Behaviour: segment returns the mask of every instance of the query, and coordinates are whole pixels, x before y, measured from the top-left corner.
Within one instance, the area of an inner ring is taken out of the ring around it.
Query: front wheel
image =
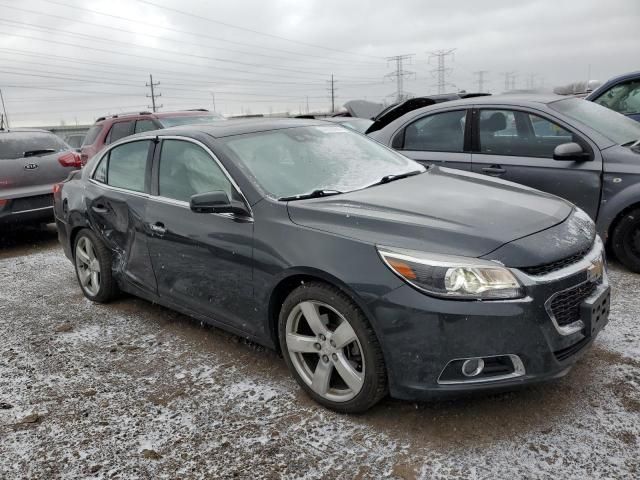
[[[632,271],[640,273],[640,209],[635,209],[626,213],[617,223],[612,233],[611,240],[612,249],[619,261]]]
[[[313,282],[300,286],[289,295],[283,305],[279,319],[279,334],[281,348],[286,362],[296,380],[309,395],[320,404],[337,411],[347,413],[358,413],[369,409],[386,394],[387,380],[382,351],[374,332],[361,310],[343,292],[326,284]]]
[[[89,299],[96,302],[103,303],[107,302],[115,297],[118,291],[118,288],[112,275],[111,264],[111,253],[101,240],[90,229],[83,229],[78,234],[74,243],[74,259],[75,269],[78,281],[85,296]]]

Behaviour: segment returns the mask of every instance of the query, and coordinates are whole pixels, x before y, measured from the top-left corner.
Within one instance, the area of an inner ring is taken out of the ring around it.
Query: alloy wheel
[[[316,393],[326,399],[335,402],[345,402],[354,398],[361,390],[364,383],[365,361],[361,344],[353,328],[345,317],[328,304],[307,299],[295,306],[287,318],[286,327],[286,345],[292,364],[305,383]]]
[[[101,273],[100,264],[95,251],[94,245],[88,237],[82,236],[77,243],[75,253],[75,261],[78,277],[82,288],[91,296],[95,296],[99,293],[100,287]]]

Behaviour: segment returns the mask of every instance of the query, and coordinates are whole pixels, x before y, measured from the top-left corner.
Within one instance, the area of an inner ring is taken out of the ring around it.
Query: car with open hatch
[[[449,393],[508,388],[560,377],[586,352],[608,319],[610,292],[605,266],[603,245],[589,216],[566,200],[513,183],[438,166],[425,167],[348,128],[318,120],[261,119],[172,128],[139,134],[113,143],[55,190],[55,210],[60,242],[74,266],[82,293],[93,302],[108,302],[121,290],[163,305],[281,351],[293,376],[305,391],[318,402],[340,412],[364,412],[387,394],[400,399],[425,400]]]
[[[374,139],[425,165],[436,164],[499,178],[532,187],[567,199],[588,213],[596,222],[598,232],[621,263],[632,271],[640,272],[640,123],[595,103],[572,97],[568,98],[556,95],[534,95],[515,94],[481,97],[452,101],[409,111],[385,125],[377,124],[378,131],[368,130]]]

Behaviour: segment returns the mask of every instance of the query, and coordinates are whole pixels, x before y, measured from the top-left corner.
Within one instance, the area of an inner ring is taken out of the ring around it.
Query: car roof
[[[109,121],[113,121],[117,119],[133,119],[156,118],[162,118],[170,116],[198,116],[210,114],[219,115],[206,109],[186,109],[188,110],[183,110],[167,112],[152,112],[146,111],[134,112],[130,112],[101,116],[96,120],[95,124],[100,124]]]
[[[53,135],[51,131],[44,129],[33,128],[23,127],[17,127],[19,128],[1,129],[0,128],[0,133],[45,133]]]
[[[200,124],[177,126],[156,131],[162,135],[181,134],[204,133],[216,138],[275,130],[298,127],[311,126],[327,126],[326,122],[319,120],[288,118],[254,118],[250,119],[239,119],[209,124]]]

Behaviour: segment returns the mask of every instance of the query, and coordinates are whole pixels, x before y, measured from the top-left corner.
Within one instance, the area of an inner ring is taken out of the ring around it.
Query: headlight
[[[434,296],[456,299],[485,299],[489,300],[521,298],[525,295],[520,283],[508,269],[495,262],[468,257],[433,254],[429,254],[417,251],[378,246],[378,251],[386,265],[397,275],[416,288]]]

